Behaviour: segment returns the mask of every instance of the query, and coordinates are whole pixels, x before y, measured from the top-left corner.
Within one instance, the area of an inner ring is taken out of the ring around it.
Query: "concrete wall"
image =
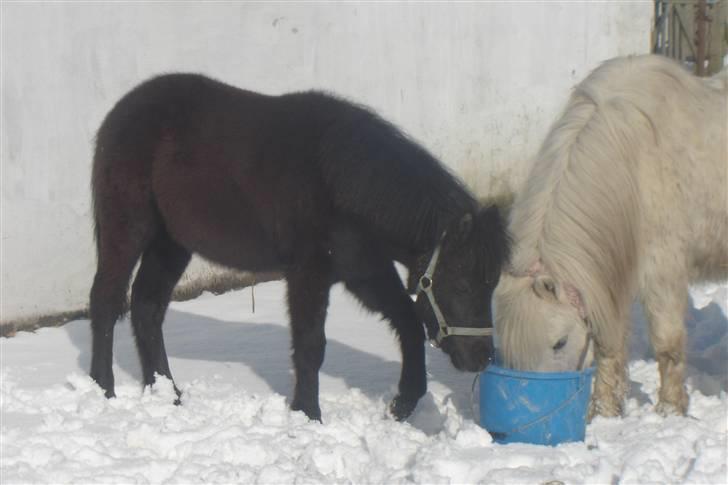
[[[242,87],[271,94],[313,88],[330,90],[370,105],[418,139],[483,195],[509,190],[522,180],[524,162],[534,151],[568,95],[569,89],[600,62],[613,56],[648,52],[653,2],[432,4],[144,3],[2,4],[2,100],[1,151],[2,162],[1,321],[85,307],[95,264],[90,215],[89,174],[94,133],[105,113],[121,95],[145,78],[161,72],[198,71]]]

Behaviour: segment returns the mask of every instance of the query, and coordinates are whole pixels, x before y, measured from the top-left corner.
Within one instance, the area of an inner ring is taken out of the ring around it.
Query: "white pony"
[[[649,334],[662,377],[657,412],[686,414],[689,399],[684,386],[686,333],[684,323],[690,283],[728,278],[728,72],[707,80],[694,77],[668,58],[650,55],[614,59],[603,64],[576,87],[563,113],[547,135],[525,184],[512,209],[510,229],[515,245],[510,267],[502,277],[495,294],[496,324],[501,355],[507,365],[526,370],[570,370],[596,361],[597,369],[590,415],[620,415],[627,388],[627,338],[629,334],[629,307],[638,294],[649,319]]]

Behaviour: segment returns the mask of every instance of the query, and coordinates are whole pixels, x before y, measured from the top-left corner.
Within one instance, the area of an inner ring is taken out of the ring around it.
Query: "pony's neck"
[[[335,211],[354,216],[365,222],[370,229],[395,245],[411,253],[431,250],[454,219],[469,211],[477,210],[477,202],[456,178],[451,174],[428,152],[389,123],[367,110],[356,106],[347,105],[346,121],[330,124],[322,138],[320,161],[325,184],[329,191]]]

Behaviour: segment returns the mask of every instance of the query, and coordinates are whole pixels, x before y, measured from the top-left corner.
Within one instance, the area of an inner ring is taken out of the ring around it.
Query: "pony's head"
[[[508,258],[509,241],[502,216],[496,207],[491,206],[474,213],[467,213],[452,222],[433,251],[418,260],[413,271],[418,276],[416,310],[424,322],[430,339],[449,356],[454,366],[460,370],[476,372],[482,370],[490,361],[494,354],[491,297],[498,282],[503,265]]]
[[[548,372],[574,370],[591,365],[593,358],[593,347],[590,343],[591,335],[587,320],[587,313],[580,292],[569,283],[561,282],[543,270],[539,262],[524,274],[503,273],[494,295],[496,332],[498,336],[499,353],[505,365],[518,369]]]

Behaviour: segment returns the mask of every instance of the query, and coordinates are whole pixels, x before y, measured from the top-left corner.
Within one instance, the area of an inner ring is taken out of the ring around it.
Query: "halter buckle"
[[[425,275],[424,275],[420,278],[419,283],[419,285],[421,290],[426,290],[432,287],[432,280],[429,276]]]

